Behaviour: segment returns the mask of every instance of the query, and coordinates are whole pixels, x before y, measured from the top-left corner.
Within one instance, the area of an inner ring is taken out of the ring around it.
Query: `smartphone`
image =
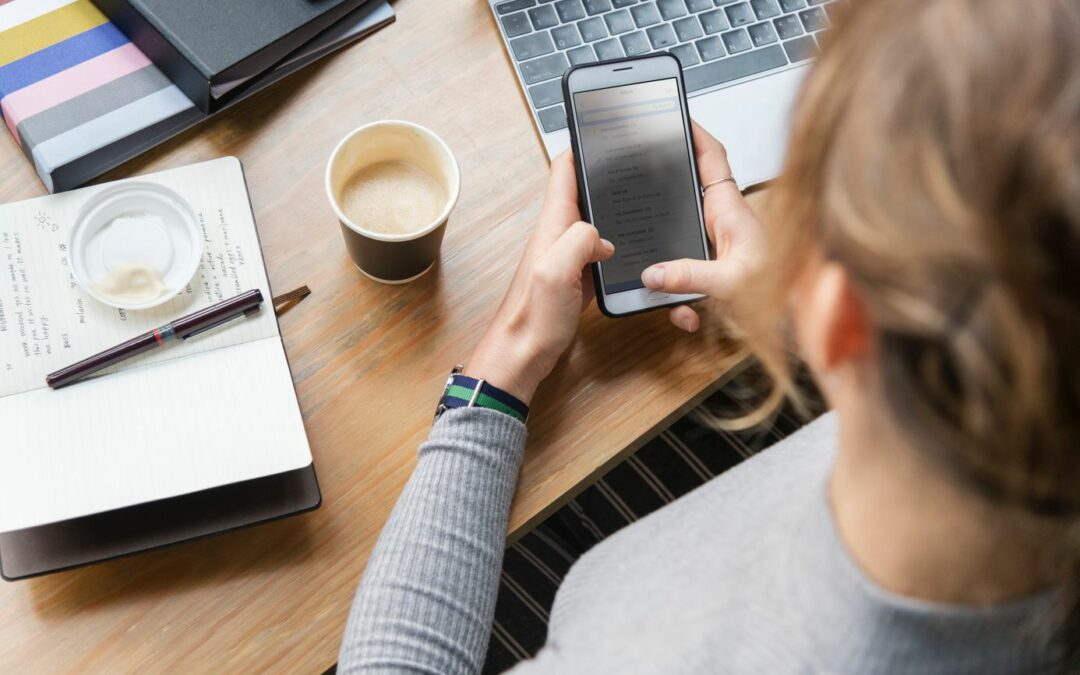
[[[703,295],[681,295],[650,291],[641,283],[641,273],[654,263],[683,258],[708,259],[709,246],[703,215],[702,199],[681,67],[676,57],[664,53],[577,66],[563,76],[563,90],[577,176],[581,212],[616,249],[612,259],[593,265],[597,302],[604,315],[618,317],[699,300]]]

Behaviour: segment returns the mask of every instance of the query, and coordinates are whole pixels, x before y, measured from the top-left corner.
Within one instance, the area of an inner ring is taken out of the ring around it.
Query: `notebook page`
[[[201,308],[258,287],[265,298],[263,310],[182,343],[172,343],[114,367],[115,371],[135,368],[279,334],[270,302],[270,292],[240,162],[234,158],[223,158],[126,180],[160,183],[185,197],[198,218],[204,249],[199,269],[187,288],[171,301],[149,310],[127,311],[111,308],[93,299],[76,285],[69,266],[67,246],[75,215],[91,196],[112,183],[0,206],[0,398],[44,387],[47,374]]]
[[[271,337],[170,360],[152,367],[116,373],[87,385],[77,385],[59,390],[38,389],[0,399],[0,429],[4,429],[0,457],[0,532],[32,527],[305,467],[312,463],[281,339]]]

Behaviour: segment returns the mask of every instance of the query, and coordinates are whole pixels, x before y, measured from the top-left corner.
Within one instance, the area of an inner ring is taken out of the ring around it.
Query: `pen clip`
[[[255,307],[243,312],[223,318],[217,322],[188,333],[177,335],[181,340],[185,340],[222,325],[228,322],[241,317],[250,315],[253,311],[257,311],[259,307]]]

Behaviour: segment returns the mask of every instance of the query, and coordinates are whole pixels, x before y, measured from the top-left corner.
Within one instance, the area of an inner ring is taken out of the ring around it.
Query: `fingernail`
[[[605,239],[601,239],[601,244],[605,251],[610,254],[614,252],[615,248],[612,242]]]
[[[691,321],[688,319],[683,321],[682,328],[688,332],[695,332]]]
[[[645,286],[651,288],[659,288],[663,286],[664,280],[664,271],[662,267],[655,266],[646,269],[642,275],[642,281]]]

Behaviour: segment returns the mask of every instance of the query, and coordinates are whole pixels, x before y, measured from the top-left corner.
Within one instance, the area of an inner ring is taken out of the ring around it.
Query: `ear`
[[[872,328],[863,303],[845,269],[836,262],[819,260],[805,268],[794,295],[798,339],[803,357],[814,371],[823,374],[845,363],[859,360],[867,354],[871,341]]]

